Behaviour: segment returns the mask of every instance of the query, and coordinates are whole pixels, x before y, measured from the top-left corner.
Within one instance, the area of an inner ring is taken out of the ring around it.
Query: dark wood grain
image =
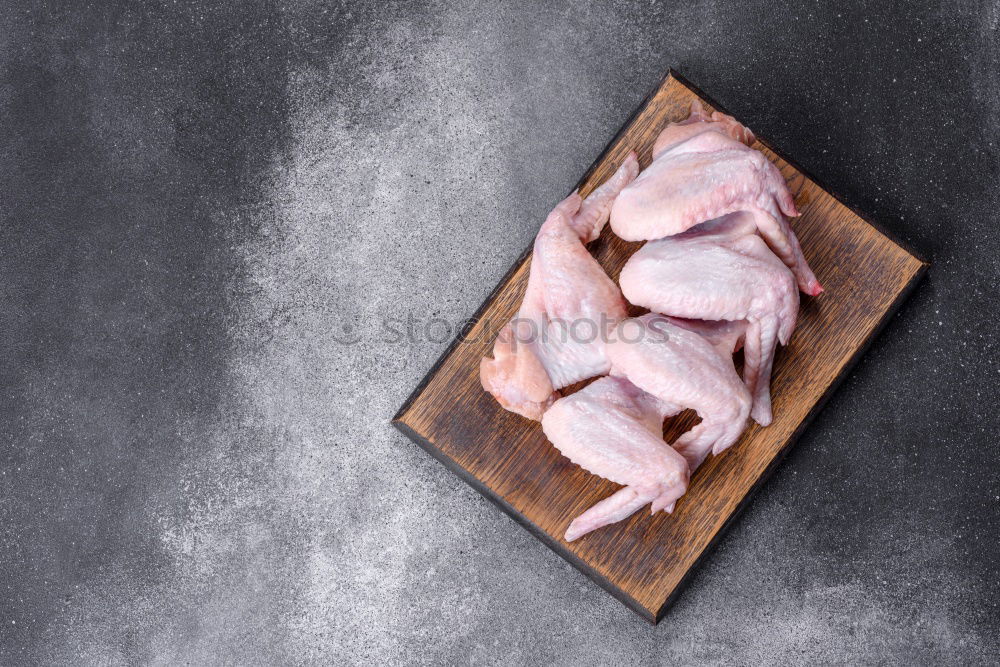
[[[695,566],[775,466],[926,269],[926,263],[846,205],[763,141],[757,145],[785,174],[802,215],[792,222],[808,260],[827,291],[818,298],[804,297],[798,327],[789,345],[778,351],[772,379],[774,422],[765,429],[752,424],[737,444],[718,457],[712,457],[698,470],[673,515],[640,513],[568,544],[561,538],[572,518],[619,487],[573,465],[546,442],[539,424],[505,411],[479,386],[479,360],[490,352],[495,331],[515,314],[524,292],[531,259],[527,250],[476,314],[474,325],[457,338],[395,416],[394,425],[618,599],[653,623],[659,620]],[[710,108],[721,108],[672,71],[646,100],[577,185],[584,196],[611,175],[631,149],[637,151],[643,168],[649,163],[653,141],[664,124],[686,117],[691,101],[699,98]],[[615,279],[627,259],[641,244],[623,242],[607,230],[590,247],[597,259]],[[683,427],[667,424],[668,431]]]

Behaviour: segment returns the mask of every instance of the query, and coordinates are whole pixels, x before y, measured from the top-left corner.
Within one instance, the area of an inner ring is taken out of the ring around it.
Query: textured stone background
[[[1000,660],[1000,469],[997,462],[1000,386],[996,316],[1000,257],[1000,5],[996,2],[558,2],[364,3],[8,2],[0,20],[0,663],[613,663],[896,662],[990,663]],[[446,345],[425,339],[393,344],[377,328],[387,312],[458,320],[472,313],[531,238],[547,209],[564,194],[668,67],[674,66],[804,166],[935,262],[928,276],[658,627],[653,629],[580,575],[390,427],[389,418]]]

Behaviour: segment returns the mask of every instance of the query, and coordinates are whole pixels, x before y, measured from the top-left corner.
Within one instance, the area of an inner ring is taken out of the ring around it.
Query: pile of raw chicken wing
[[[645,505],[670,513],[686,490],[691,473],[709,456],[719,454],[737,440],[751,418],[763,427],[771,423],[770,376],[776,345],[786,345],[796,324],[800,291],[815,296],[822,291],[786,218],[799,215],[781,172],[754,147],[754,134],[731,117],[716,111],[709,114],[696,102],[686,120],[666,126],[654,144],[651,163],[641,174],[635,153],[629,155],[614,175],[583,200],[576,192],[558,204],[543,223],[535,239],[526,293],[516,317],[498,334],[491,357],[481,360],[481,383],[506,409],[540,422],[549,441],[572,462],[623,487],[573,520],[564,536],[567,541],[626,518]],[[586,248],[609,220],[613,232],[626,241],[649,241],[625,264],[617,286]],[[670,445],[663,440],[664,419],[688,409],[696,411],[701,421]],[[558,390],[600,375],[581,390],[563,397]],[[651,312],[639,317],[628,317],[626,301]],[[742,346],[744,359],[741,379],[732,357]]]

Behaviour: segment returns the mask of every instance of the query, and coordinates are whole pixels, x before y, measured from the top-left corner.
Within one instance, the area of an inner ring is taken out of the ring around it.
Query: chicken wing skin
[[[623,486],[620,490],[590,508],[571,523],[565,535],[568,542],[600,527],[623,520],[645,505],[651,503],[653,513],[662,509],[672,511],[675,502],[686,490],[689,474],[686,460],[662,440],[663,417],[678,412],[676,406],[665,404],[621,377],[603,377],[568,397],[559,399],[542,417],[542,427],[547,437],[562,454],[584,469]]]
[[[799,242],[786,218],[799,215],[781,172],[760,152],[748,146],[754,140],[751,132],[724,114],[708,116],[696,108],[686,122],[667,126],[658,138],[653,161],[617,198],[611,211],[611,227],[617,235],[628,241],[652,240],[675,235],[701,223],[738,211],[747,212],[761,235],[777,256],[793,271],[800,289],[806,294],[817,295],[823,290],[803,255]]]
[[[670,323],[698,334],[709,342],[724,356],[731,356],[743,346],[747,328],[747,321],[741,321],[701,320],[668,316],[667,318]]]
[[[708,114],[699,100],[694,100],[691,105],[689,117],[685,120],[668,124],[657,137],[653,147],[652,154],[653,160],[669,150],[703,132],[712,131],[720,133],[748,146],[752,146],[755,140],[753,133],[748,128],[737,121],[732,116],[716,111]]]
[[[687,328],[675,325],[661,315],[651,313],[641,317],[626,320],[617,328],[615,338],[606,345],[612,375],[623,377],[673,410],[694,409],[703,420],[673,443],[673,448],[687,459],[691,471],[695,470],[710,452],[717,454],[732,445],[744,430],[751,407],[751,396],[737,374],[730,356],[721,352],[713,343]]]
[[[585,247],[587,243],[597,238],[608,219],[613,200],[638,174],[638,163],[634,153],[629,155],[614,175],[584,200],[575,192],[555,207],[541,227],[535,240],[526,292],[517,316],[501,330],[494,344],[493,357],[481,360],[480,377],[484,388],[505,408],[536,421],[559,396],[558,389],[590,377],[607,373],[609,366],[603,349],[608,331],[626,316],[625,304],[620,291]]]
[[[685,233],[648,243],[631,257],[621,273],[620,284],[626,298],[633,303],[665,315],[703,320],[745,321],[744,356],[744,380],[753,398],[752,418],[763,426],[771,422],[769,382],[776,344],[787,344],[795,326],[800,301],[793,274],[770,250],[756,234],[753,221],[747,213],[736,213],[691,229]]]

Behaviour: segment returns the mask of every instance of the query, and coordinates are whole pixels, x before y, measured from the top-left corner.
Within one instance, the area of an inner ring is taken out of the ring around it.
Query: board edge
[[[644,606],[584,561],[560,544],[557,540],[547,533],[458,463],[425,438],[404,421],[394,419],[391,424],[404,435],[439,462],[447,469],[500,509],[513,520],[557,555],[624,605],[652,625],[656,625],[659,620],[651,609]]]
[[[658,623],[681,594],[692,577],[749,505],[766,482],[772,477],[808,427],[842,385],[849,374],[858,364],[874,343],[879,338],[890,321],[902,308],[926,274],[929,264],[922,262],[916,268],[912,276],[890,305],[870,335],[845,364],[836,377],[779,451],[772,459],[751,488],[702,551],[656,612],[654,623]]]

